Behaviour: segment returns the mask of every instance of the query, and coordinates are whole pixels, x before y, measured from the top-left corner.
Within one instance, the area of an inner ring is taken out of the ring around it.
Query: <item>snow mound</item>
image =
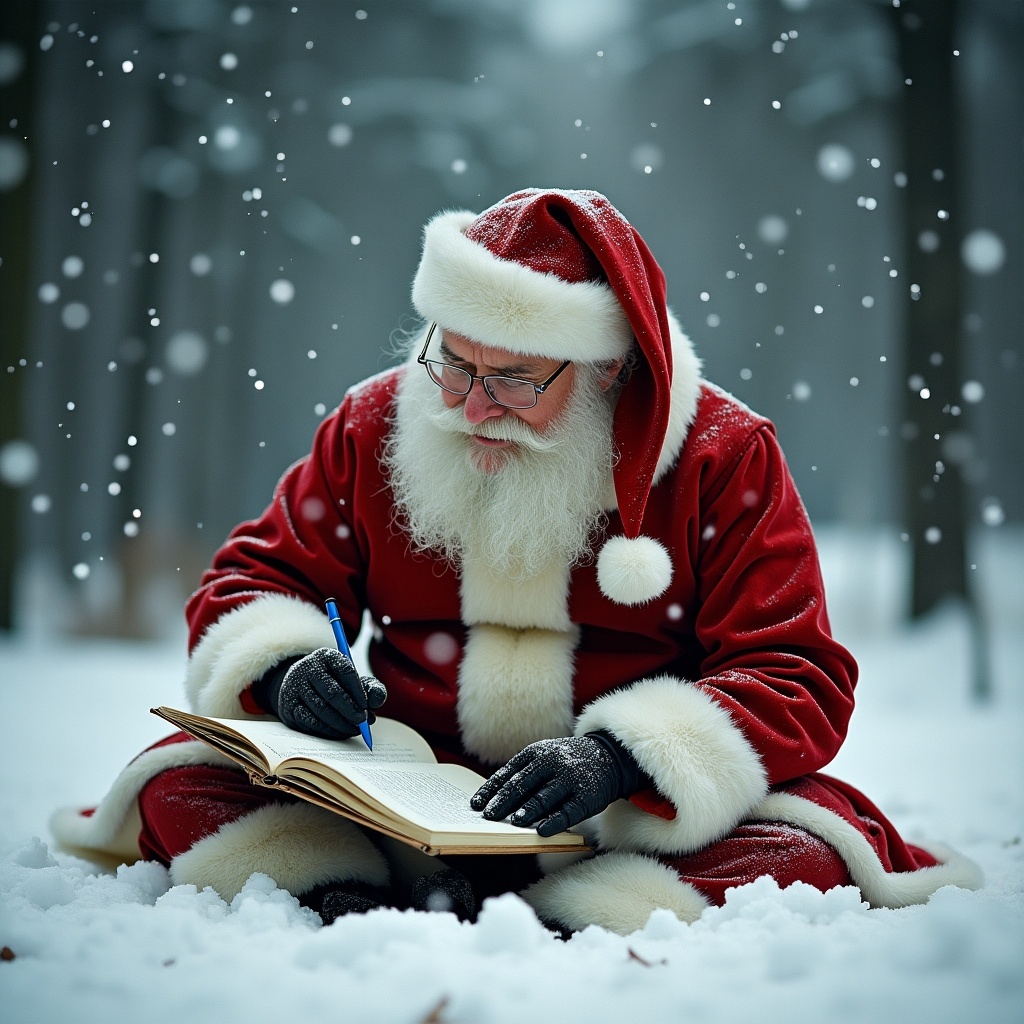
[[[648,1021],[858,1021],[873,1019],[1017,1022],[1024,1004],[1024,917],[1018,900],[948,888],[938,892],[928,905],[895,911],[869,909],[852,886],[823,893],[801,883],[782,890],[768,877],[731,891],[724,907],[708,909],[694,925],[684,925],[667,911],[654,911],[644,928],[625,938],[593,926],[564,942],[544,928],[526,903],[513,894],[486,901],[476,924],[461,923],[452,915],[384,909],[342,919],[329,928],[266,875],[254,874],[230,905],[209,889],[171,885],[164,867],[145,861],[107,874],[34,838],[10,850],[0,864],[0,940],[15,956],[0,967],[6,1021],[68,1019],[67,1007],[75,1006],[74,1021],[97,1022],[118,1018],[173,1024],[200,1005],[210,1019],[270,1022],[296,1018],[316,1024],[340,1019],[416,1023],[434,1012],[447,1021],[497,1022],[550,1019],[620,1021],[641,1014]]]

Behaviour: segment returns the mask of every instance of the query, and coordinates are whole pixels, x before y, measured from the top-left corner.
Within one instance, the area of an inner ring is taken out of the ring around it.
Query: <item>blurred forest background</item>
[[[1024,520],[1021,413],[1024,209],[1024,3],[1017,0],[349,0],[2,0],[0,29],[0,628],[17,630],[31,601],[49,601],[56,631],[159,637],[231,526],[263,509],[282,470],[307,451],[315,427],[354,382],[391,364],[390,334],[415,323],[408,295],[424,222],[441,207],[481,210],[519,187],[585,187],[603,191],[642,233],[669,278],[669,301],[703,357],[707,376],[774,420],[815,526],[888,531],[911,557],[905,611],[917,617],[951,597],[973,607],[972,538]]]

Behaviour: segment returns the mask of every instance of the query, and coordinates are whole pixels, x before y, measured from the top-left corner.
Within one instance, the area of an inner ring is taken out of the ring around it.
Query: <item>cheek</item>
[[[514,415],[536,431],[543,432],[555,417],[558,409],[548,409],[542,399],[537,406],[527,410],[515,411]]]
[[[569,399],[572,383],[571,369],[570,367],[547,393],[539,397],[538,404],[530,409],[521,411],[519,415],[522,420],[539,432],[544,432],[563,410]]]
[[[441,393],[444,403],[447,408],[454,408],[462,404],[465,400],[466,396],[462,395],[457,395],[441,389]]]

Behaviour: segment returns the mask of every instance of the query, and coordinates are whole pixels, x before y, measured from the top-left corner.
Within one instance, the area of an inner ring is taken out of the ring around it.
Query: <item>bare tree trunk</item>
[[[31,215],[34,169],[30,157],[28,171],[19,183],[0,184],[0,447],[21,436],[21,390],[30,344],[30,301],[29,296],[31,237]],[[28,154],[32,149],[33,87],[38,34],[39,8],[36,0],[5,7],[3,39],[17,47],[24,60],[21,70],[10,82],[0,85],[0,108],[3,112],[3,128],[10,145],[20,141]],[[20,529],[18,490],[0,481],[0,630],[8,631],[13,628],[14,604],[14,585]]]
[[[961,405],[963,314],[963,272],[959,255],[961,199],[960,131],[955,73],[958,0],[905,0],[894,12],[898,28],[899,50],[905,81],[902,108],[902,131],[904,143],[906,292],[903,415],[904,514],[908,523],[912,556],[911,618],[920,618],[949,596],[967,602],[974,646],[974,692],[978,698],[988,697],[989,685],[983,623],[966,574],[967,550],[966,487],[949,437],[962,434]]]
[[[120,472],[121,491],[112,504],[125,536],[114,535],[110,548],[121,574],[120,600],[97,617],[84,614],[78,633],[134,639],[153,639],[155,624],[148,621],[142,603],[148,584],[163,565],[176,557],[152,530],[141,531],[132,511],[144,504],[145,468],[137,450],[125,443],[120,452],[129,456],[128,468]],[[161,269],[146,257],[163,252],[169,222],[176,214],[172,200],[152,187],[143,190],[135,212],[131,250],[143,257],[124,286],[125,306],[130,311],[125,324],[129,337],[142,340],[153,333],[149,330],[151,312],[160,305]],[[118,422],[118,437],[143,436],[151,390],[146,383],[146,367],[154,363],[153,354],[143,349],[144,354],[117,362],[121,388],[120,400],[108,415]],[[138,148],[140,154],[155,149],[173,149],[179,139],[182,118],[164,98],[164,89],[153,75],[136,86],[143,112]],[[169,37],[153,30],[150,45],[164,50]]]

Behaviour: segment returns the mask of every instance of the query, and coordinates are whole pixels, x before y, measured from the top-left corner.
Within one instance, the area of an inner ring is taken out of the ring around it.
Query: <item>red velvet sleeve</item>
[[[352,494],[359,466],[356,438],[346,422],[351,415],[352,396],[317,429],[310,454],[289,468],[278,483],[269,506],[258,519],[239,524],[217,552],[199,587],[186,604],[190,653],[207,628],[231,610],[266,593],[296,596],[320,606],[327,597],[335,597],[346,632],[352,638],[358,633],[364,601],[364,554],[353,518]]]
[[[761,426],[734,459],[703,489],[701,513],[690,542],[698,569],[698,609],[695,632],[705,652],[699,682],[729,713],[761,758],[771,784],[818,770],[832,759],[843,742],[852,710],[857,670],[852,656],[832,638],[826,610],[824,588],[810,523],[771,426]]]

